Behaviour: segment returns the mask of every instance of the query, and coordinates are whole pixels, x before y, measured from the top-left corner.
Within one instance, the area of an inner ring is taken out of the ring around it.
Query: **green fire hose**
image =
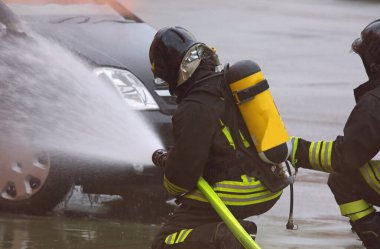
[[[233,234],[246,249],[260,249],[260,247],[245,230],[219,197],[210,186],[203,177],[200,177],[197,183],[197,187],[202,193],[227,226]]]

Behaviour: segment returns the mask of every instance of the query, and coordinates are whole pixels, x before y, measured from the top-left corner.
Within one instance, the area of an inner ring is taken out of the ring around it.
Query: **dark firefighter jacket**
[[[179,103],[178,108],[172,118],[174,141],[174,147],[170,149],[166,163],[164,181],[165,187],[170,194],[178,198],[176,202],[197,203],[206,201],[195,188],[198,180],[201,175],[213,186],[217,193],[227,205],[245,205],[268,201],[277,198],[281,193],[273,193],[266,189],[259,181],[247,175],[241,183],[223,182],[236,178],[240,178],[253,163],[243,155],[237,156],[234,142],[229,132],[228,121],[226,115],[226,106],[222,84],[223,75],[207,70],[197,70],[189,80],[194,81],[186,83],[189,87],[183,90],[181,95],[176,99]],[[240,195],[236,191],[245,193],[244,199],[234,195]],[[242,142],[247,143],[244,137],[249,137],[245,134],[241,133]],[[227,194],[224,197],[221,193]],[[242,117],[233,117],[237,119]]]
[[[327,172],[341,172],[354,171],[360,169],[364,174],[363,166],[373,158],[380,150],[380,78],[364,83],[354,90],[355,96],[357,103],[350,115],[344,127],[344,135],[336,137],[335,141],[327,141],[311,142],[298,138],[293,138],[293,150],[292,161],[297,165],[304,167]],[[379,166],[370,163],[367,166],[374,179],[380,176]],[[378,181],[380,188],[380,177]]]

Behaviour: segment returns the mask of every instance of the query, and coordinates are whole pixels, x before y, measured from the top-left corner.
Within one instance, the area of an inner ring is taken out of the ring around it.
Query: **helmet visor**
[[[177,85],[178,86],[180,85],[190,78],[199,65],[201,61],[203,51],[203,47],[202,44],[196,44],[189,49],[183,58],[179,69]]]

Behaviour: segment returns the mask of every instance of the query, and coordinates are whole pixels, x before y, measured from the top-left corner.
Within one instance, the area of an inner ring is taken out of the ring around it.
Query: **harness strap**
[[[248,101],[252,99],[257,95],[263,92],[268,89],[269,89],[269,85],[266,79],[252,86],[239,91],[234,91],[233,94],[238,105]]]

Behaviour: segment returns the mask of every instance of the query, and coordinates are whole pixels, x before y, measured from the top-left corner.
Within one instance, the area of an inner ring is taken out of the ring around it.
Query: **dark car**
[[[120,195],[134,201],[142,199],[152,201],[156,198],[166,198],[162,186],[162,172],[146,160],[134,162],[133,154],[130,160],[112,160],[113,151],[126,149],[133,151],[133,147],[153,146],[150,138],[138,137],[140,127],[134,127],[132,132],[112,148],[107,144],[128,133],[119,120],[138,120],[132,113],[115,118],[115,111],[109,103],[122,103],[123,107],[137,111],[159,137],[164,147],[171,146],[171,116],[176,107],[175,101],[169,94],[167,87],[163,84],[156,84],[151,73],[148,52],[155,30],[127,9],[117,1],[82,0],[78,1],[8,0],[0,3],[0,33],[9,33],[11,37],[6,45],[7,35],[3,35],[0,50],[1,64],[0,99],[0,173],[0,210],[33,213],[49,211],[64,198],[73,185],[80,185],[85,193]],[[69,85],[79,77],[70,75],[76,70],[83,74],[80,63],[93,73],[92,77],[107,86],[90,95],[94,87]],[[81,62],[71,61],[71,55],[62,56],[54,49],[57,43],[79,58]],[[96,148],[95,153],[81,153],[81,148],[87,147]],[[106,119],[112,128],[105,131],[103,121],[99,122],[99,117]],[[37,52],[28,53],[37,43],[43,55],[39,56]],[[66,139],[63,131],[69,131],[76,129],[75,134]],[[82,136],[93,142],[79,147],[83,141]],[[100,140],[94,137],[95,132],[104,133]],[[41,44],[45,42],[53,47],[44,48]],[[23,143],[15,143],[18,137],[22,138]],[[13,48],[19,40],[23,45]],[[67,72],[58,72],[62,66]],[[88,104],[88,98],[97,99]],[[66,101],[67,105],[63,107],[60,101]],[[84,121],[84,127],[75,125]],[[58,115],[66,112],[65,117]],[[26,96],[33,96],[29,101]],[[44,56],[51,59],[40,59]],[[44,104],[44,99],[50,102]],[[95,113],[101,111],[101,116]],[[45,147],[49,143],[54,145]]]

